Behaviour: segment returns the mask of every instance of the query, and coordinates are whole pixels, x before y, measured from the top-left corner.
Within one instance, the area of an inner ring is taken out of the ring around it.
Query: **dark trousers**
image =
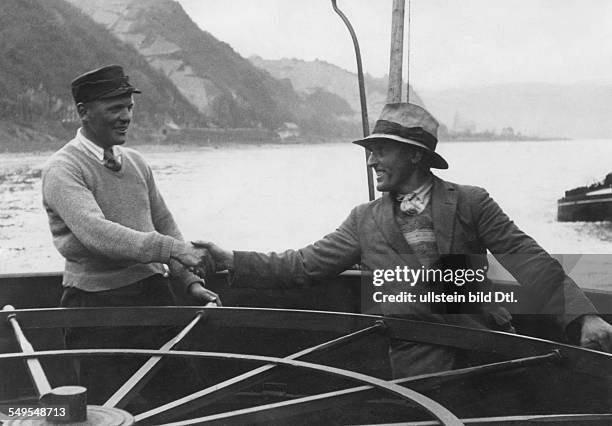
[[[154,275],[133,284],[116,289],[99,292],[88,292],[74,288],[65,288],[61,300],[61,306],[70,308],[85,307],[171,306],[177,304],[168,279],[160,275]],[[147,327],[143,326],[125,327],[108,327],[74,327],[65,330],[65,344],[68,349],[109,348],[158,349],[181,330],[176,327]],[[79,384],[88,388],[88,404],[101,405],[134,373],[146,362],[147,358],[128,356],[87,356],[75,361],[75,366]],[[129,412],[137,413],[170,401],[200,388],[200,380],[190,361],[178,358],[162,360],[162,366],[128,407]]]

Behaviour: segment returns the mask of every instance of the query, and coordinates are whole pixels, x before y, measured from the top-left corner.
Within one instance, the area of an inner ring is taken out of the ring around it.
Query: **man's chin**
[[[127,134],[126,136],[119,138],[115,138],[114,141],[114,145],[121,145],[125,143],[127,139]]]

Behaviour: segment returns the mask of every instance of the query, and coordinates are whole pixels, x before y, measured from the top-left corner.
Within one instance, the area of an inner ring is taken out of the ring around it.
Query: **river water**
[[[160,188],[186,239],[210,239],[230,249],[277,250],[302,247],[331,231],[346,217],[352,207],[367,200],[364,150],[348,142],[312,145],[252,145],[221,147],[195,147],[135,146],[150,162]],[[442,179],[485,187],[511,218],[551,253],[564,254],[575,270],[588,269],[581,278],[583,286],[612,289],[612,223],[560,223],[556,221],[556,201],[568,189],[601,179],[612,170],[612,140],[573,140],[568,141],[522,142],[442,142],[437,149],[450,163],[450,170],[436,172]],[[53,247],[40,194],[40,168],[50,153],[6,154],[0,156],[0,273],[60,271],[63,267],[62,259]],[[585,259],[576,267],[576,259],[581,257]]]

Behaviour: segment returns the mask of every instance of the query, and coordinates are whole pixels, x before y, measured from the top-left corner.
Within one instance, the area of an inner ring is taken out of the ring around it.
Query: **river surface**
[[[364,152],[358,146],[345,142],[314,145],[279,145],[212,147],[135,146],[150,162],[158,185],[186,238],[212,240],[227,248],[267,251],[301,247],[334,230],[348,214],[352,207],[367,200]],[[537,142],[442,142],[437,149],[450,163],[450,170],[436,172],[442,179],[485,187],[511,218],[551,253],[561,254],[580,277],[582,286],[612,289],[612,223],[560,223],[556,221],[556,201],[568,189],[600,180],[612,170],[612,140],[574,140]],[[22,154],[2,153],[0,157],[0,273],[43,272],[63,270],[63,261],[53,246],[41,200],[40,169],[50,153]]]

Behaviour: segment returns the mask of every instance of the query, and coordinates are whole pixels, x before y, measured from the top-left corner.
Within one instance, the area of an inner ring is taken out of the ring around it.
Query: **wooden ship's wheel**
[[[95,425],[164,424],[346,424],[405,423],[426,425],[493,424],[529,424],[540,421],[556,424],[610,424],[612,420],[612,355],[537,339],[496,332],[367,315],[272,309],[174,307],[47,309],[15,310],[6,306],[1,312],[0,347],[7,349],[10,338],[16,350],[0,354],[1,387],[0,406],[7,425],[55,423]],[[389,376],[385,343],[389,338],[440,345],[480,354],[481,364],[458,369],[392,380]],[[159,349],[124,348],[63,350],[59,342],[49,343],[50,338],[64,328],[110,326],[182,327],[179,333]],[[85,388],[71,384],[54,387],[50,383],[58,377],[65,382],[73,358],[115,357],[119,364],[124,357],[139,357],[143,364],[127,381],[117,383],[115,393],[104,401],[87,401]],[[204,387],[194,392],[181,394],[181,389],[167,389],[168,398],[162,405],[145,407],[140,411],[129,411],[130,404],[153,377],[162,363],[174,358],[189,358],[206,377]],[[6,409],[11,406],[40,408],[36,418],[30,415],[8,417]],[[23,384],[26,370],[31,377],[28,395]],[[38,342],[44,342],[42,350],[34,350]]]

